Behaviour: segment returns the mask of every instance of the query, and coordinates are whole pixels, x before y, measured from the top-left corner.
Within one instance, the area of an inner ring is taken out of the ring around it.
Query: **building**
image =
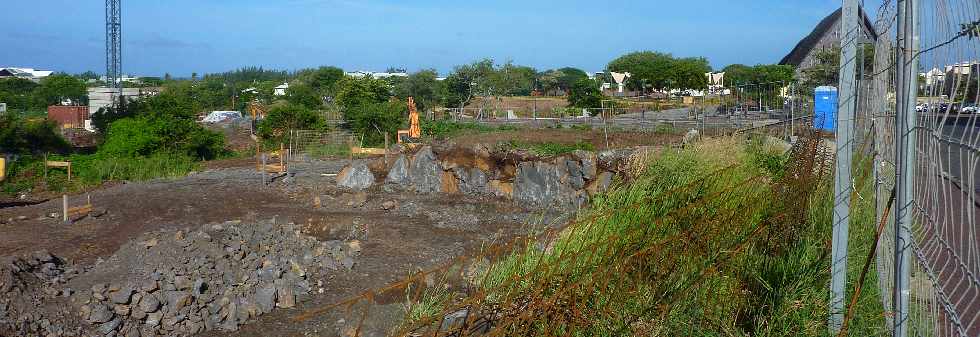
[[[356,78],[363,78],[369,76],[373,78],[380,79],[388,78],[393,77],[408,77],[409,75],[404,72],[391,72],[393,73],[385,72],[376,72],[358,71],[353,72],[347,72],[346,75]]]
[[[275,87],[273,93],[274,96],[285,96],[287,93],[288,88],[289,90],[289,85],[288,83],[284,83],[280,85]]]
[[[0,79],[5,78],[19,78],[31,80],[36,82],[40,80],[53,74],[53,71],[46,71],[38,70],[31,68],[3,67],[0,67]]]
[[[86,126],[86,122],[85,121],[89,119],[89,107],[85,106],[66,106],[59,105],[55,106],[49,106],[47,110],[48,114],[47,119],[54,121],[63,129],[71,129],[82,128]]]
[[[842,39],[841,34],[842,9],[838,9],[818,23],[814,30],[800,41],[789,54],[788,54],[778,63],[781,65],[791,65],[795,67],[797,77],[800,77],[803,71],[817,64],[817,60],[815,56],[818,52],[830,49],[839,48]],[[863,9],[859,10],[861,26],[860,24],[861,36],[858,43],[874,43],[877,39],[877,34],[871,21]]]
[[[98,112],[101,109],[109,106],[118,101],[119,96],[119,92],[117,88],[95,87],[93,88],[88,88],[89,110],[93,114]],[[136,98],[155,95],[159,93],[162,88],[147,87],[145,88],[123,88],[122,95],[129,101],[135,100]]]

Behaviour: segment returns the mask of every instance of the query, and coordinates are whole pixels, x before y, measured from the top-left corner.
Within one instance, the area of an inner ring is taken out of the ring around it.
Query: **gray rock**
[[[143,312],[150,313],[154,312],[158,310],[160,306],[160,302],[155,296],[151,295],[143,295],[139,303],[139,307]]]
[[[468,195],[477,196],[487,195],[490,193],[489,184],[489,178],[485,172],[478,168],[470,168],[458,167],[453,169],[454,174],[459,182],[459,191],[464,194]]]
[[[276,288],[272,285],[267,285],[256,290],[255,299],[256,303],[262,311],[263,313],[267,313],[271,312],[274,308],[276,303],[276,297],[277,293]]]
[[[191,303],[191,296],[189,292],[183,291],[167,291],[165,295],[167,302],[169,312],[174,313],[178,311]]]
[[[113,303],[120,304],[128,304],[133,293],[132,287],[126,286],[115,292],[109,292],[109,298]]]
[[[568,173],[567,180],[571,187],[577,190],[585,187],[585,178],[583,172],[583,168],[577,160],[566,159],[564,162]]]
[[[403,187],[408,187],[411,183],[411,179],[409,175],[409,159],[404,155],[399,155],[399,156],[390,169],[385,180],[385,184],[391,184]]]
[[[106,305],[99,303],[94,303],[90,306],[91,310],[88,320],[91,323],[102,323],[109,322],[113,318],[114,314]]]
[[[118,304],[113,307],[113,311],[118,315],[122,316],[126,316],[130,314],[130,306],[122,304]]]
[[[416,154],[410,165],[409,174],[411,178],[413,187],[417,193],[432,193],[441,191],[442,187],[442,168],[430,146],[425,146]]]
[[[587,180],[594,180],[598,172],[598,164],[596,156],[594,152],[582,150],[577,150],[573,153],[575,157],[581,164],[583,178]]]
[[[122,323],[122,318],[117,317],[110,321],[104,323],[99,326],[98,331],[104,335],[108,335],[116,330]]]
[[[514,184],[513,199],[526,206],[537,207],[547,206],[555,204],[566,204],[571,202],[574,195],[574,189],[561,181],[563,174],[567,174],[567,167],[541,162],[522,162],[518,166]]]
[[[370,187],[374,184],[375,180],[374,176],[366,164],[362,162],[358,162],[341,170],[341,171],[336,178],[338,186],[349,188],[353,190],[362,190]]]

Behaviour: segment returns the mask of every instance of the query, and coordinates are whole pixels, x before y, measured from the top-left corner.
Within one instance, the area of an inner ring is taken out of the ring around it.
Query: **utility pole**
[[[840,331],[843,319],[847,277],[847,265],[851,194],[852,190],[851,171],[853,138],[852,133],[856,96],[855,76],[856,58],[856,47],[859,35],[858,24],[858,0],[843,0],[842,10],[840,72],[839,108],[836,123],[836,170],[834,184],[835,188],[832,235],[832,241],[830,318],[829,325],[831,334],[836,335]]]

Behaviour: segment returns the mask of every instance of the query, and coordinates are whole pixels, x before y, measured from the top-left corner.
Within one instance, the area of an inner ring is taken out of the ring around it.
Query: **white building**
[[[289,90],[289,85],[288,83],[284,83],[280,85],[275,87],[273,93],[274,96],[285,96],[287,93],[288,88]]]
[[[21,78],[30,80],[34,81],[38,81],[53,74],[53,71],[48,71],[38,70],[31,68],[5,67],[0,67],[0,78]]]
[[[383,72],[353,71],[355,72],[347,72],[346,75],[356,78],[363,78],[369,76],[373,78],[380,79],[388,78],[393,77],[409,77],[408,73],[402,72],[395,72],[393,73]]]

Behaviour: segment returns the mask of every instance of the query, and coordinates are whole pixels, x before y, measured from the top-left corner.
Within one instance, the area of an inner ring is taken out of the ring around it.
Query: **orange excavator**
[[[420,142],[421,136],[421,132],[419,120],[419,115],[413,97],[409,97],[408,100],[409,116],[410,126],[408,130],[397,130],[397,142],[402,143],[415,144]]]

